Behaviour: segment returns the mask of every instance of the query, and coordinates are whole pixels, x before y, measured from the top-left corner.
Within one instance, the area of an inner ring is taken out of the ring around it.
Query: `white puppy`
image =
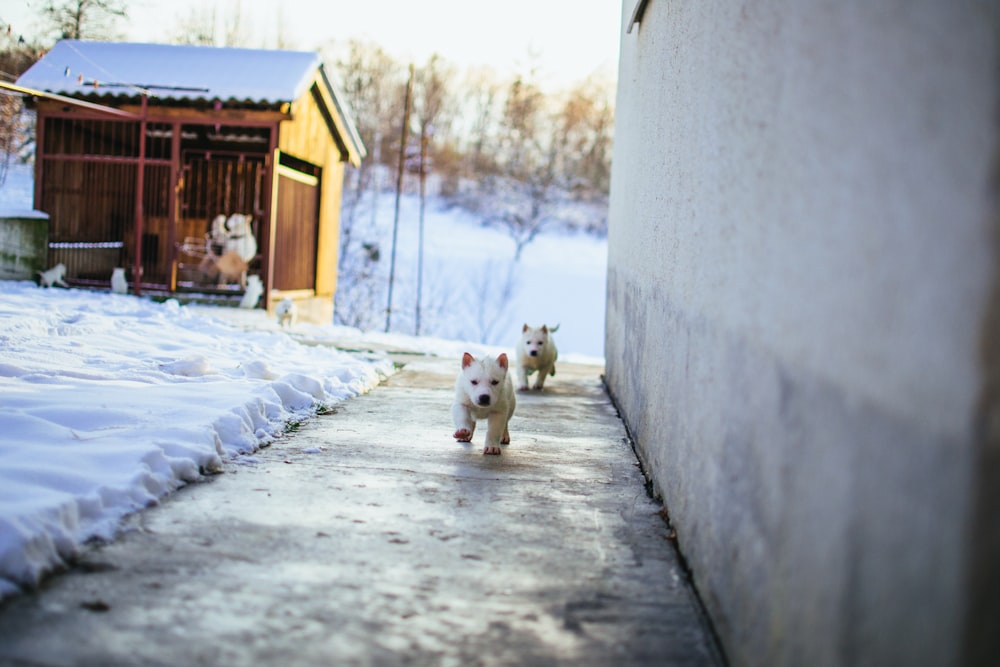
[[[227,252],[234,252],[245,262],[249,263],[257,254],[258,246],[251,227],[252,215],[233,214],[225,222],[226,236],[223,246],[223,255]]]
[[[128,284],[124,267],[114,267],[111,277],[111,289],[113,293],[120,294],[127,294],[128,290]]]
[[[506,354],[501,354],[495,359],[488,358],[477,360],[469,353],[464,353],[462,360],[462,369],[456,378],[455,389],[455,400],[452,407],[452,416],[456,430],[453,437],[460,442],[471,442],[475,429],[477,420],[487,419],[487,430],[483,455],[501,455],[500,444],[510,444],[508,423],[514,412],[516,403],[512,382],[508,374],[508,359]]]
[[[51,287],[55,285],[68,288],[69,286],[64,279],[66,271],[66,267],[63,263],[60,263],[45,271],[38,272],[40,286],[47,288]]]
[[[226,216],[220,214],[214,218],[211,224],[211,230],[207,240],[211,244],[219,246],[219,249],[208,247],[209,252],[213,254],[221,254],[221,248],[225,243],[229,235],[226,225]]]
[[[275,312],[279,325],[283,328],[290,328],[295,325],[297,317],[297,307],[293,299],[286,297],[279,302],[275,308]]]
[[[263,287],[261,279],[258,275],[250,275],[247,279],[247,283],[244,294],[238,307],[248,309],[252,309],[256,307],[263,293]]]
[[[522,330],[522,337],[516,351],[517,371],[519,384],[518,389],[524,391],[529,389],[529,377],[537,371],[538,375],[534,386],[534,390],[542,390],[547,376],[555,376],[555,363],[558,357],[557,347],[551,334],[558,330],[558,325],[550,330],[545,324],[538,328],[533,328],[525,324]]]

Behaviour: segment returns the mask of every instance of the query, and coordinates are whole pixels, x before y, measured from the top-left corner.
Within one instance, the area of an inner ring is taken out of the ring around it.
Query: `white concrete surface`
[[[650,0],[641,23],[622,37],[610,214],[607,361],[609,383],[658,483],[733,664],[922,664],[950,664],[962,654],[967,572],[979,449],[975,421],[982,383],[980,344],[995,272],[993,177],[998,90],[997,9],[989,3],[887,0],[865,3],[763,1],[749,4]],[[624,1],[623,22],[631,16],[634,1]]]

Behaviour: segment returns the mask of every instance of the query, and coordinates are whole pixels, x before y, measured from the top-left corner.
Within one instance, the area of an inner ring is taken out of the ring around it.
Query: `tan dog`
[[[483,455],[501,455],[500,444],[510,444],[508,424],[517,406],[512,383],[508,373],[508,359],[506,354],[501,354],[495,359],[486,358],[478,361],[470,353],[464,353],[462,360],[462,369],[456,378],[455,389],[455,398],[452,408],[452,416],[456,430],[453,437],[460,442],[471,442],[478,420],[487,420],[487,430]]]
[[[218,284],[221,285],[228,283],[237,282],[240,286],[245,288],[248,265],[236,252],[226,252],[220,257],[214,259],[214,268],[218,273]]]
[[[537,371],[538,375],[533,388],[537,390],[542,390],[547,377],[555,375],[555,363],[558,357],[558,351],[554,340],[550,335],[559,329],[558,325],[550,330],[545,324],[538,328],[533,328],[525,324],[522,330],[522,336],[516,351],[517,371],[520,391],[525,391],[529,389],[529,377]]]

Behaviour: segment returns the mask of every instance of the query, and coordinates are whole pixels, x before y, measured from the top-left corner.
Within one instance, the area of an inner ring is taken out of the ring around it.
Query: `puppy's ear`
[[[525,323],[523,327],[522,332],[526,332],[529,330],[529,326]]]
[[[497,358],[498,363],[504,370],[508,369],[508,358],[506,353],[501,353]]]
[[[470,353],[466,352],[463,356],[462,361],[462,368],[464,369],[473,363],[474,357]]]

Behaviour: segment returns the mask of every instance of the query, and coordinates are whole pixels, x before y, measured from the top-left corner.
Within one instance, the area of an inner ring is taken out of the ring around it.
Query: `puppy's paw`
[[[501,440],[501,444],[505,444],[506,445],[510,444],[510,437],[509,435],[505,435]]]
[[[471,442],[472,437],[472,433],[467,429],[458,429],[452,436],[459,442]]]
[[[530,386],[526,385],[522,385],[517,388],[517,391],[522,392],[528,391]]]
[[[490,446],[488,445],[484,447],[483,454],[486,455],[501,455],[501,448],[498,446]]]

